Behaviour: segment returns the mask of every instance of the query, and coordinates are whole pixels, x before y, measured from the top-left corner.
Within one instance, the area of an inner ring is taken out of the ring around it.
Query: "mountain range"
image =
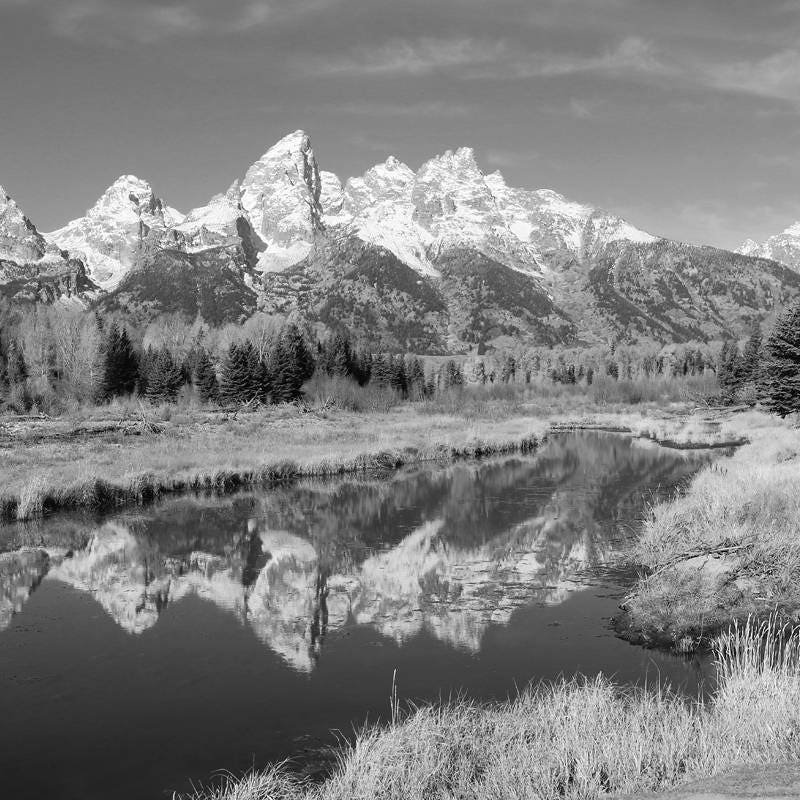
[[[766,323],[800,292],[800,223],[762,245],[749,241],[737,252],[680,243],[646,233],[612,213],[567,199],[555,191],[514,188],[500,172],[483,173],[469,147],[435,156],[415,171],[393,157],[348,181],[320,169],[308,135],[297,130],[274,145],[223,193],[183,215],[157,196],[148,182],[129,175],[117,179],[84,216],[43,235],[0,188],[0,293],[14,302],[82,302],[129,313],[143,321],[164,312],[179,312],[217,324],[240,319],[258,310],[287,315],[295,311],[329,328],[347,326],[356,337],[377,346],[423,353],[451,353],[512,345],[595,344],[622,341],[685,342],[744,336],[755,321]]]

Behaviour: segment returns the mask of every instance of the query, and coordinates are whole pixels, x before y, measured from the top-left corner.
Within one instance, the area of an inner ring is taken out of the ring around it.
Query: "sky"
[[[310,136],[321,167],[348,178],[393,154],[414,168],[446,149],[472,145],[485,172],[500,169],[511,186],[555,189],[571,199],[601,206],[660,236],[733,248],[748,236],[762,241],[800,218],[800,0],[169,0],[0,0],[0,182],[41,230],[51,230],[82,214],[119,174],[133,174],[149,181],[163,200],[185,212],[223,190],[280,137],[302,127]]]

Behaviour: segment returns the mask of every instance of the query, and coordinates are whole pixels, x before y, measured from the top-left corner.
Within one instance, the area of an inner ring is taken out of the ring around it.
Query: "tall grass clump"
[[[399,392],[390,386],[381,386],[373,384],[360,385],[354,380],[348,377],[330,376],[318,372],[305,386],[306,397],[312,408],[334,408],[344,411],[363,413],[386,413],[401,403],[402,398]]]
[[[46,478],[40,472],[33,472],[24,483],[19,493],[15,509],[16,518],[21,521],[26,521],[38,517],[43,514],[47,488]]]
[[[648,569],[626,602],[633,626],[654,638],[679,639],[687,635],[698,637],[712,632],[731,621],[779,607],[792,610],[800,607],[800,450],[800,432],[786,427],[752,431],[754,440],[731,457],[708,466],[697,475],[686,493],[653,508],[645,522],[640,539],[630,554],[631,561]]]
[[[659,790],[740,764],[761,764],[798,760],[800,751],[800,676],[798,672],[799,632],[774,621],[763,624],[748,622],[716,640],[714,649],[719,678],[717,690],[709,700],[690,700],[664,687],[618,688],[604,678],[568,680],[529,688],[513,701],[484,705],[461,701],[442,706],[412,708],[406,715],[393,713],[389,726],[365,728],[343,752],[329,779],[318,785],[288,784],[284,792],[274,769],[266,771],[263,786],[250,774],[241,782],[195,793],[195,800],[378,800],[529,800],[590,800],[611,794]]]

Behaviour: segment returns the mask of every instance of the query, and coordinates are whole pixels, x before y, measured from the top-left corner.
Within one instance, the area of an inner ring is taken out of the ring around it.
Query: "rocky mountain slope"
[[[94,206],[82,217],[69,222],[66,226],[47,235],[49,241],[81,258],[87,265],[96,284],[106,290],[115,288],[129,269],[140,261],[147,242],[168,243],[171,239],[169,233],[183,218],[180,213],[168,207],[156,196],[148,183],[134,176],[126,175],[116,180],[103,194]]]
[[[747,239],[736,252],[744,255],[753,256],[775,260],[795,270],[800,272],[800,220],[780,233],[773,236],[762,243],[758,243],[751,239]]]
[[[58,299],[68,299],[80,297],[95,288],[87,276],[83,263],[46,240],[0,185],[0,295],[8,298],[15,302],[52,302]]]
[[[394,157],[347,181],[320,169],[308,136],[297,130],[274,145],[223,193],[183,216],[158,198],[148,183],[129,175],[116,181],[85,216],[46,237],[51,251],[67,250],[86,262],[90,277],[101,287],[98,303],[146,317],[171,309],[217,321],[235,320],[256,308],[285,313],[298,309],[313,322],[350,327],[358,338],[392,349],[432,353],[459,352],[511,344],[599,343],[642,340],[683,341],[745,335],[754,320],[766,322],[800,290],[800,273],[774,261],[777,256],[791,266],[788,251],[774,245],[742,254],[675,243],[644,232],[612,213],[571,201],[552,190],[514,189],[499,172],[484,174],[471,148],[463,148],[434,157],[415,171]]]

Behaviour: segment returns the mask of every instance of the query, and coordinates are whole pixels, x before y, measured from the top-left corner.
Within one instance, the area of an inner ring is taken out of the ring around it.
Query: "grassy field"
[[[731,621],[777,609],[796,615],[800,607],[800,429],[769,416],[752,412],[735,416],[726,423],[734,435],[738,430],[751,440],[732,457],[719,461],[699,472],[685,495],[653,508],[630,560],[647,570],[626,603],[631,629],[647,641],[676,645],[687,651]]]
[[[135,417],[109,430],[109,416],[101,420],[82,420],[76,431],[63,421],[28,427],[17,420],[17,435],[4,437],[0,470],[3,515],[7,518],[28,519],[59,508],[107,506],[146,500],[167,493],[197,489],[223,490],[303,475],[322,475],[395,467],[416,461],[452,458],[530,449],[547,433],[547,422],[530,417],[513,415],[498,419],[466,419],[462,417],[419,414],[407,407],[385,413],[357,414],[337,411],[305,413],[294,407],[232,417],[218,414],[177,415],[162,423],[158,434],[136,425]]]
[[[609,794],[662,789],[740,764],[760,764],[796,760],[800,755],[800,671],[800,635],[771,624],[738,628],[715,642],[720,687],[709,702],[688,701],[666,689],[620,690],[603,678],[592,681],[573,680],[528,689],[512,702],[485,706],[462,702],[443,707],[425,707],[404,715],[397,710],[389,727],[364,730],[342,754],[338,768],[325,782],[316,786],[296,780],[285,764],[195,793],[195,800],[495,800],[590,800]]]
[[[497,392],[464,393],[431,401],[356,412],[343,410],[323,395],[305,406],[273,406],[256,412],[235,414],[196,408],[150,407],[131,402],[101,407],[58,418],[0,417],[0,519],[30,519],[58,509],[110,507],[146,501],[163,494],[192,490],[225,491],[239,486],[263,484],[280,479],[397,467],[417,461],[464,457],[530,449],[545,437],[552,426],[623,429],[642,436],[691,442],[717,441],[725,429],[699,416],[685,416],[691,405],[686,402],[603,403],[599,406],[584,395],[561,393],[526,400],[499,387]]]

